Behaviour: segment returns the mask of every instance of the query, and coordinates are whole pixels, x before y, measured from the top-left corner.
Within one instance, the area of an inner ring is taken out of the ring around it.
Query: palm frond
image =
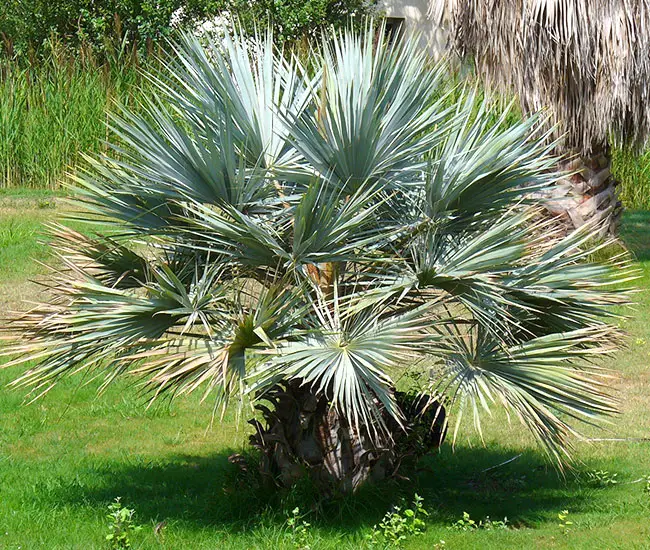
[[[453,331],[446,340],[447,351],[432,386],[433,395],[451,396],[451,404],[460,404],[454,432],[455,439],[464,412],[468,407],[477,429],[481,432],[481,415],[490,413],[491,406],[502,405],[508,413],[513,413],[529,429],[546,452],[560,464],[569,456],[569,436],[579,436],[578,432],[567,422],[566,418],[592,423],[597,419],[617,413],[617,401],[610,396],[611,374],[586,362],[615,351],[618,334],[609,327],[591,327],[570,332],[549,334],[505,349],[485,331],[477,330],[464,335]]]
[[[385,228],[376,221],[383,203],[383,191],[372,185],[360,185],[352,195],[338,188],[331,189],[327,182],[317,181],[306,189],[293,212],[293,227],[292,260],[298,266],[317,263],[349,261],[361,261],[360,250],[369,255],[372,251],[382,247],[398,229],[387,223]]]
[[[503,124],[508,114],[507,109],[495,120],[492,114],[493,108],[486,98],[479,102],[474,94],[470,93],[460,97],[454,119],[460,121],[457,127],[447,134],[431,157],[429,174],[425,186],[425,213],[434,217],[450,213],[464,217],[499,215],[500,211],[534,192],[546,187],[558,177],[553,171],[558,159],[551,155],[552,145],[547,145],[544,133],[532,138],[535,132],[540,132],[538,120],[534,117],[512,124]]]
[[[166,265],[147,270],[147,279],[137,292],[132,289],[107,286],[78,266],[71,265],[73,272],[61,272],[52,288],[55,297],[48,303],[38,305],[14,321],[11,330],[19,330],[24,336],[24,340],[3,351],[4,355],[19,355],[4,366],[38,361],[38,365],[30,369],[13,384],[32,387],[37,391],[48,388],[62,376],[91,368],[106,375],[106,383],[128,370],[128,354],[141,347],[147,347],[171,332],[185,333],[198,327],[201,339],[209,338],[214,326],[226,311],[223,304],[227,301],[224,288],[218,284],[218,273],[213,270],[197,273],[194,282],[188,287],[175,276]]]
[[[103,236],[90,237],[60,224],[52,224],[47,229],[52,240],[51,245],[55,254],[62,263],[72,269],[78,269],[91,275],[103,284],[112,288],[136,288],[142,285],[146,280],[150,265],[146,258],[131,248],[121,243],[115,238]]]
[[[443,74],[443,68],[439,66],[432,70],[426,65],[426,56],[414,38],[390,44],[375,40],[375,30],[369,25],[359,35],[350,30],[325,41],[322,56],[322,82],[312,93],[317,115],[305,110],[290,119],[293,143],[310,165],[323,177],[352,193],[361,184],[371,181],[387,186],[407,185],[422,166],[421,155],[436,144],[443,132],[439,125],[445,120],[447,113],[442,101],[434,96]]]
[[[131,373],[143,378],[152,400],[164,394],[182,395],[204,388],[203,400],[212,394],[216,399],[216,403],[225,406],[233,393],[243,393],[247,371],[248,355],[257,348],[269,346],[276,347],[276,343],[291,338],[297,322],[304,313],[304,306],[301,301],[302,295],[279,286],[274,286],[267,289],[259,288],[252,294],[243,288],[219,321],[209,338],[193,338],[185,335],[152,343],[147,349],[137,350],[124,359],[135,365]]]
[[[314,303],[310,326],[301,336],[268,352],[273,356],[250,375],[254,382],[249,391],[260,398],[280,380],[295,380],[312,387],[318,394],[326,396],[337,409],[358,428],[362,426],[371,431],[385,430],[385,413],[401,424],[402,414],[394,399],[394,386],[388,371],[416,358],[418,353],[430,346],[436,337],[427,331],[430,327],[424,310],[415,310],[399,315],[381,316],[381,309],[371,308],[352,313],[342,308],[340,299],[335,295],[333,302],[323,301]]]
[[[238,34],[225,37],[223,41],[208,39],[206,45],[190,34],[183,35],[180,43],[172,45],[177,54],[167,68],[167,73],[173,76],[173,85],[166,76],[154,80],[161,90],[168,96],[178,112],[191,119],[204,120],[206,112],[212,124],[218,123],[224,114],[233,121],[235,129],[234,140],[244,157],[255,165],[262,158],[264,167],[269,169],[279,165],[293,165],[297,156],[290,143],[290,133],[285,121],[287,116],[295,116],[309,108],[311,81],[297,58],[287,59],[274,45],[270,30],[263,36],[257,35],[251,38]]]
[[[250,216],[231,207],[217,208],[197,202],[184,203],[184,212],[175,218],[182,224],[179,228],[184,238],[179,246],[192,250],[215,252],[228,258],[240,265],[247,265],[272,267],[290,262],[291,258],[284,237],[287,231],[285,225],[290,223],[288,216],[283,216],[284,219],[271,216]]]
[[[593,236],[599,229],[592,222],[567,235],[556,236],[549,232],[544,232],[538,237],[539,245],[531,246],[521,265],[508,274],[503,280],[507,295],[518,305],[516,314],[521,321],[520,325],[527,334],[539,336],[555,332],[562,333],[605,323],[607,319],[620,314],[613,310],[611,306],[622,306],[630,304],[631,285],[639,276],[638,268],[632,265],[630,255],[624,251],[612,257],[608,264],[587,261],[600,252],[616,246],[615,240],[595,241]]]

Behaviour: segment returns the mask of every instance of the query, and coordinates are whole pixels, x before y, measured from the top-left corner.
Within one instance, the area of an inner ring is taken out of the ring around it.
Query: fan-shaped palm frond
[[[432,390],[435,395],[448,395],[460,405],[454,432],[455,438],[465,410],[469,408],[476,427],[481,433],[481,414],[490,414],[491,405],[501,404],[508,413],[514,412],[521,422],[529,427],[549,454],[561,463],[563,454],[569,454],[565,443],[568,435],[578,435],[565,419],[570,418],[589,422],[601,416],[616,414],[617,402],[607,392],[613,374],[586,363],[577,369],[575,362],[613,352],[616,348],[617,333],[609,327],[595,326],[564,333],[556,333],[528,340],[524,343],[505,348],[487,332],[480,329],[466,333],[451,332],[444,345],[448,346],[447,359],[436,374]]]
[[[336,408],[357,427],[364,426],[373,431],[385,429],[383,413],[387,413],[399,422],[402,415],[394,400],[394,385],[389,373],[391,369],[403,366],[406,362],[415,360],[430,349],[437,337],[430,329],[431,319],[426,310],[431,304],[402,313],[396,313],[377,306],[361,309],[351,308],[335,294],[333,301],[315,301],[306,329],[292,341],[279,345],[269,351],[274,358],[263,363],[251,374],[255,381],[250,390],[254,392],[267,390],[282,380],[295,380],[326,396]]]
[[[395,43],[391,47],[382,41],[371,42],[366,39],[372,29],[367,29],[364,36],[336,35],[324,44],[322,55],[322,80],[313,91],[313,102],[316,107],[316,117],[311,111],[302,111],[291,118],[293,143],[311,167],[350,193],[354,192],[357,186],[368,181],[381,183],[384,188],[396,185],[407,185],[422,167],[422,155],[436,143],[443,131],[440,126],[443,120],[450,121],[442,100],[435,95],[443,76],[443,67],[428,67],[425,54],[413,40]]]

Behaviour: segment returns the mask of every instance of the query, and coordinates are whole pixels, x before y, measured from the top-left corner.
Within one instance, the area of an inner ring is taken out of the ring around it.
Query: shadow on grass
[[[441,452],[424,459],[409,479],[391,480],[363,487],[357,494],[322,500],[308,483],[289,490],[276,490],[255,485],[256,475],[242,475],[238,467],[228,463],[229,451],[201,457],[185,455],[170,456],[166,462],[133,464],[115,463],[91,466],[93,483],[68,487],[56,497],[71,504],[102,508],[119,495],[127,506],[135,508],[141,521],[178,521],[197,528],[212,526],[234,533],[249,529],[257,525],[281,525],[294,507],[299,506],[302,512],[310,511],[310,522],[325,530],[337,533],[350,533],[376,524],[391,506],[404,498],[410,501],[415,492],[424,497],[427,508],[431,510],[430,522],[448,526],[466,511],[474,518],[502,519],[506,515],[513,526],[534,526],[537,522],[554,518],[559,510],[567,507],[579,511],[589,494],[573,478],[563,479],[535,453],[524,454],[508,464],[483,472],[515,456],[513,451],[484,448],[458,448],[453,453],[446,444]]]
[[[650,211],[635,211],[631,210],[624,212],[620,233],[622,239],[626,245],[639,261],[646,261],[650,260]]]

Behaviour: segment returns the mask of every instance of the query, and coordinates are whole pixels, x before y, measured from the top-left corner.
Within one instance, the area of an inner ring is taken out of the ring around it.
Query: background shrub
[[[298,40],[325,26],[345,24],[351,17],[360,17],[374,11],[375,0],[106,0],[99,2],[92,0],[9,0],[0,5],[0,36],[2,40],[4,55],[13,59],[34,61],[46,52],[48,40],[53,36],[74,48],[91,47],[95,53],[102,53],[116,42],[127,41],[130,47],[149,53],[161,46],[161,39],[169,36],[175,28],[185,25],[196,25],[224,14],[240,19],[245,30],[252,31],[255,27],[271,24],[279,41]]]
[[[133,45],[151,48],[154,42],[170,33],[173,13],[183,7],[184,19],[206,16],[206,9],[213,3],[202,0],[103,0],[99,2],[92,0],[35,0],[28,2],[21,0],[9,0],[0,7],[0,32],[3,40],[5,54],[12,58],[33,60],[47,50],[47,41],[53,34],[70,47],[91,46],[99,51],[106,49],[107,45],[115,41],[121,41],[125,36]]]

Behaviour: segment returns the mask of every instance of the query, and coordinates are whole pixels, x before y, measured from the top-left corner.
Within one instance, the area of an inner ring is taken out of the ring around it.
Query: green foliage
[[[328,26],[342,27],[353,21],[362,22],[364,16],[374,14],[376,1],[372,0],[309,0],[305,1],[297,0],[259,0],[252,2],[245,0],[229,0],[226,5],[227,11],[237,17],[246,31],[252,34],[256,28],[265,27],[266,22],[271,25],[275,38],[280,42],[295,42],[318,34]]]
[[[109,532],[105,538],[109,543],[112,550],[128,550],[132,548],[131,536],[141,530],[142,526],[136,524],[134,519],[135,511],[122,505],[120,496],[108,506],[109,514],[106,516],[109,521]]]
[[[472,519],[469,513],[463,511],[463,517],[451,525],[454,530],[465,531],[469,531],[484,530],[488,531],[492,530],[507,529],[509,528],[507,524],[508,522],[507,517],[503,520],[495,521],[491,520],[489,516],[487,516],[482,520],[476,521]]]
[[[145,55],[160,50],[163,40],[172,36],[175,30],[182,27],[195,28],[220,16],[239,21],[243,29],[252,34],[270,24],[278,41],[295,41],[310,36],[331,25],[341,27],[354,18],[360,19],[374,11],[374,0],[309,0],[302,2],[295,0],[104,0],[100,2],[93,0],[58,0],[54,2],[39,0],[28,2],[21,0],[9,0],[0,6],[0,49],[9,58],[32,62],[47,52],[47,43],[54,37],[73,50],[109,58],[116,47],[127,47],[129,51]]]
[[[147,93],[139,72],[143,64],[151,68],[156,60],[147,53],[160,52],[161,39],[173,35],[172,13],[180,13],[174,25],[195,27],[199,22],[225,13],[227,18],[239,18],[242,28],[251,33],[271,23],[278,40],[295,41],[329,25],[342,26],[352,13],[368,13],[371,9],[360,2],[343,3],[338,0],[319,0],[286,4],[262,0],[252,3],[236,0],[113,0],[106,2],[88,0],[36,1],[10,0],[0,5],[0,87],[0,189],[24,187],[56,190],[68,171],[74,171],[81,153],[93,154],[103,150],[108,131],[109,112],[118,104],[133,107],[134,99]]]
[[[26,3],[22,0],[9,0],[0,6],[0,34],[3,38],[5,54],[17,59],[34,59],[47,49],[47,41],[54,35],[73,48],[91,48],[98,54],[127,39],[130,46],[143,45],[146,50],[147,44],[170,35],[172,14],[183,6],[186,18],[206,16],[206,9],[213,2],[200,0],[104,0],[100,2],[89,0],[59,0],[52,2],[41,0]]]
[[[424,507],[423,498],[416,493],[411,506],[407,507],[404,501],[401,506],[395,506],[387,513],[379,524],[373,527],[372,533],[368,536],[367,540],[371,547],[377,546],[401,548],[405,542],[409,539],[423,534],[426,528],[425,518],[429,515]]]

